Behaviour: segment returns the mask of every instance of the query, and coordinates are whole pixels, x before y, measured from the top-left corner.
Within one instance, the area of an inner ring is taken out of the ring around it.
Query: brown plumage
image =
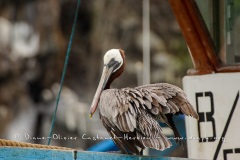
[[[175,137],[180,137],[172,118],[174,114],[184,114],[198,119],[198,115],[189,102],[184,92],[179,88],[173,85],[166,83],[161,83],[145,85],[134,88],[113,89],[109,89],[111,82],[123,72],[125,63],[125,59],[124,52],[120,49],[112,49],[105,54],[104,59],[104,69],[103,74],[90,109],[90,115],[92,116],[98,105],[100,109],[100,118],[105,128],[106,128],[113,140],[123,153],[141,154],[143,149],[147,147],[159,150],[163,150],[170,147],[172,144],[162,132],[161,126],[159,125],[158,121],[165,123],[173,130]]]

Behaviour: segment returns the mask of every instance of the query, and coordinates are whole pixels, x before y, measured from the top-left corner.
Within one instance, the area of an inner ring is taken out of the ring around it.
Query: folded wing
[[[160,120],[168,125],[173,130],[175,135],[179,136],[175,126],[170,115],[179,114],[184,114],[198,119],[198,115],[189,102],[186,96],[183,91],[179,88],[173,85],[165,83],[159,83],[157,84],[146,85],[134,88],[112,89],[104,90],[101,96],[99,104],[100,108],[100,116],[103,123],[105,127],[109,133],[112,137],[118,137],[114,141],[124,153],[128,151],[137,154],[141,153],[137,150],[137,146],[143,149],[146,147],[154,148],[158,150],[163,150],[170,147],[171,143],[166,136],[162,134],[161,128],[157,120]],[[131,140],[124,138],[127,135],[131,135],[132,139]],[[128,149],[124,151],[124,147]]]

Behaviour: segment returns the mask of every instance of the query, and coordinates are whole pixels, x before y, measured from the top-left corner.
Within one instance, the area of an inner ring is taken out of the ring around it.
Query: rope
[[[12,141],[10,140],[0,139],[0,147],[6,146],[17,147],[33,148],[49,149],[67,150],[75,150],[73,149],[64,147],[54,146],[44,145],[38,144],[34,144],[22,142]]]
[[[73,25],[68,46],[65,60],[64,65],[63,71],[60,84],[60,88],[58,93],[56,101],[56,105],[53,116],[52,121],[52,122],[49,135],[48,144],[49,146],[50,144],[53,130],[56,117],[56,115],[58,107],[60,97],[61,93],[64,80],[67,69],[67,65],[68,65],[69,58],[71,51],[72,42],[75,31],[76,26],[78,17],[79,8],[80,4],[80,0],[78,0],[77,7],[75,14],[74,22]]]

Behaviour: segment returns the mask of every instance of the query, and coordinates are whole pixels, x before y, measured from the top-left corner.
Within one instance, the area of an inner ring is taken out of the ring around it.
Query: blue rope
[[[53,130],[56,117],[56,115],[57,111],[60,98],[61,93],[64,80],[66,74],[67,68],[68,63],[70,54],[71,53],[71,49],[73,38],[74,35],[77,22],[79,9],[80,4],[80,0],[78,0],[77,6],[75,14],[74,21],[71,34],[70,37],[70,38],[66,54],[65,63],[64,61],[64,66],[61,79],[59,92],[58,93],[56,101],[56,105],[52,119],[52,122],[49,135],[48,140],[48,144],[49,146],[52,138],[52,134]]]

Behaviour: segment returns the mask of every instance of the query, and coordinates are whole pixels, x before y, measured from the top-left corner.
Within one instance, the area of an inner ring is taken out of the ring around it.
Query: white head
[[[107,51],[104,56],[104,65],[108,65],[110,67],[114,65],[115,65],[114,68],[113,72],[114,72],[119,69],[122,65],[123,63],[123,59],[122,55],[120,51],[120,49],[112,49],[108,51]]]

